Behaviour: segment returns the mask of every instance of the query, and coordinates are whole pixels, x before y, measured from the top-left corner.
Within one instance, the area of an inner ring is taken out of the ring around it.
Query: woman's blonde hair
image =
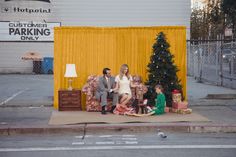
[[[119,77],[122,81],[122,79],[124,75],[129,79],[130,79],[129,68],[127,64],[122,64],[124,65],[121,65]],[[126,73],[124,73],[125,69],[128,69]]]

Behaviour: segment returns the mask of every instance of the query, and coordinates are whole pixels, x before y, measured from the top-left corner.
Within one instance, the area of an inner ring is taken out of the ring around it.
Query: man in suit
[[[106,114],[106,110],[105,110],[107,103],[107,98],[111,98],[113,102],[112,103],[111,113],[113,113],[114,109],[115,109],[116,105],[118,102],[118,92],[116,91],[114,91],[116,86],[115,78],[111,76],[111,70],[108,68],[104,68],[103,71],[103,76],[99,78],[99,82],[95,95],[97,99],[101,101],[102,110],[101,112],[102,114]]]

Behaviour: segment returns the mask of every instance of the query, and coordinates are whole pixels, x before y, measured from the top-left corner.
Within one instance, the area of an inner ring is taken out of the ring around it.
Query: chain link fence
[[[51,57],[45,57],[40,61],[33,61],[33,73],[38,74],[53,74],[53,58]]]
[[[225,87],[232,88],[236,89],[236,41],[222,40],[189,40],[191,41],[187,41],[187,66],[188,76],[192,76],[200,82],[206,82]]]

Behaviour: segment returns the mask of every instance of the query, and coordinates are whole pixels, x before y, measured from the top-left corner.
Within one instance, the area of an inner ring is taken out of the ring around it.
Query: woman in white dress
[[[131,87],[137,87],[133,84],[133,80],[132,77],[129,73],[129,69],[127,64],[123,64],[120,69],[120,74],[116,76],[115,80],[116,84],[116,88],[114,89],[118,89],[118,93],[120,97],[121,97],[118,105],[117,106],[116,110],[113,112],[116,114],[124,114],[133,112],[132,109],[127,107],[127,104],[130,100],[132,98]]]

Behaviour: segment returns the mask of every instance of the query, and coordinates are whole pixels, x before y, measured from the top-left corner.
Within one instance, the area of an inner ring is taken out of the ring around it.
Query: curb
[[[23,127],[25,126],[17,127],[0,127],[0,135],[8,135],[31,134],[57,134],[70,133],[74,133],[82,135],[91,134],[117,133],[141,133],[156,132],[158,128],[159,129],[169,132],[195,133],[236,133],[236,124],[200,124],[178,123],[154,123],[150,124],[142,123],[137,123],[133,124],[82,124],[78,125],[48,126],[38,126],[28,127],[30,126]]]
[[[209,94],[204,98],[209,99],[236,99],[236,94]]]
[[[223,125],[221,124],[201,124],[181,123],[166,123],[160,124],[162,123],[154,124],[142,124],[142,125],[135,123],[137,124],[128,124],[126,125],[122,124],[120,125],[106,126],[89,125],[86,129],[86,133],[98,133],[98,129],[99,131],[100,129],[101,133],[108,132],[132,132],[139,133],[156,132],[157,130],[158,129],[169,132],[173,132],[192,133],[221,133],[219,132],[226,133],[236,133],[236,124]]]
[[[0,135],[10,135],[27,134],[53,134],[70,133],[84,133],[84,125],[78,125],[74,126],[38,126],[28,127],[30,126],[23,127],[25,126],[17,127],[4,127],[0,128]]]
[[[190,107],[201,106],[209,107],[210,106],[233,106],[235,105],[235,101],[236,99],[207,99],[205,98],[203,99],[204,98],[200,99],[196,101],[197,100],[193,101],[189,101],[189,105]]]

